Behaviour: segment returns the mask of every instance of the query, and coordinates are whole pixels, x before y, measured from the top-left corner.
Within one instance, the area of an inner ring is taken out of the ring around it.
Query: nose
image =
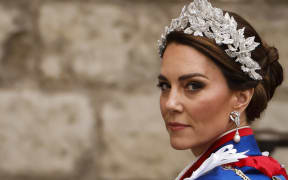
[[[181,99],[180,101],[181,96],[177,90],[175,89],[171,89],[170,93],[169,94],[167,102],[166,101],[166,106],[167,110],[174,112],[181,112],[183,111],[183,107],[181,103]]]

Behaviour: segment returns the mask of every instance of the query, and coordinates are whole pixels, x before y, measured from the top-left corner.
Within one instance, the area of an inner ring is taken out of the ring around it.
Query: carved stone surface
[[[0,45],[1,47],[5,46],[5,42],[7,38],[8,37],[12,34],[16,32],[18,28],[17,27],[14,23],[13,21],[17,15],[17,11],[13,10],[15,11],[7,10],[5,7],[1,6],[0,7],[0,17],[1,15],[0,22],[1,31],[0,36]],[[0,56],[2,59],[3,53],[3,48],[1,48],[0,51]]]
[[[1,116],[0,121],[0,155],[0,171],[9,174],[33,174],[37,175],[42,174],[50,175],[56,173],[60,175],[69,175],[74,173],[76,169],[77,163],[81,161],[81,158],[85,157],[87,152],[90,152],[92,147],[91,136],[94,130],[94,120],[93,113],[90,107],[88,99],[84,96],[76,94],[63,93],[57,95],[40,93],[36,91],[18,91],[16,90],[10,91],[0,90],[0,112]]]
[[[254,124],[259,129],[272,129],[276,130],[280,132],[287,132],[288,122],[288,121],[284,119],[287,119],[287,116],[284,112],[288,109],[288,105],[287,101],[278,101],[274,102],[272,101],[269,105],[267,109],[263,114],[263,118]]]
[[[93,83],[102,83],[110,85],[112,84],[121,87],[135,85],[140,81],[151,81],[155,76],[158,67],[157,54],[155,51],[156,45],[155,40],[161,27],[156,24],[164,14],[158,13],[149,15],[149,11],[144,9],[148,7],[140,6],[135,9],[121,5],[107,4],[83,3],[75,3],[79,5],[71,3],[62,3],[50,3],[43,6],[41,10],[40,27],[41,34],[45,47],[44,57],[40,67],[44,77],[56,80],[60,80],[64,77],[75,80],[87,81]],[[156,13],[156,7],[152,7]]]
[[[0,131],[0,179],[11,180],[71,180],[150,179],[173,179],[176,175],[193,157],[190,151],[174,151],[169,144],[169,139],[159,112],[159,94],[156,90],[156,83],[160,65],[157,49],[157,41],[163,31],[164,26],[169,24],[171,18],[179,16],[179,11],[187,1],[145,0],[138,1],[124,0],[93,0],[89,1],[77,0],[70,1],[60,0],[41,1],[37,0],[14,1],[8,0],[0,0],[0,7]],[[280,53],[280,61],[284,67],[286,80],[288,77],[288,51],[287,47],[288,39],[288,3],[284,0],[232,0],[216,0],[214,6],[238,12],[250,21],[268,43],[277,47]],[[288,81],[285,80],[282,87],[277,90],[275,98],[270,104],[262,120],[254,124],[255,129],[271,128],[278,132],[287,131],[287,123]],[[287,149],[275,149],[275,156],[285,165],[288,161],[284,158]]]

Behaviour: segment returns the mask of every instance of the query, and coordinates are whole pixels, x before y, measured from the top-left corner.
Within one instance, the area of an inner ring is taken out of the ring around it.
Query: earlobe
[[[253,96],[254,92],[254,88],[252,88],[247,90],[241,91],[236,91],[235,93],[235,97],[236,101],[234,105],[234,109],[239,111],[242,112],[244,111],[249,104]]]

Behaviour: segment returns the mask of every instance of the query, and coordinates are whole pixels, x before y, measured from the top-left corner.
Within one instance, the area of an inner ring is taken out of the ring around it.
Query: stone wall
[[[106,180],[114,179],[129,180],[147,180],[172,179],[193,157],[189,151],[181,152],[172,149],[160,115],[158,101],[159,92],[156,87],[156,78],[159,72],[159,61],[156,41],[171,18],[177,16],[179,10],[186,1],[142,0],[69,0],[0,0],[0,158],[0,179],[13,180]],[[281,57],[280,61],[286,67],[286,80],[288,66],[287,34],[288,30],[288,4],[286,0],[256,0],[252,2],[247,0],[218,0],[212,2],[219,7],[239,12],[250,21],[269,43],[279,47]],[[285,80],[262,120],[254,125],[256,129],[271,128],[279,132],[287,132],[288,84]],[[278,148],[273,155],[288,166],[288,149]]]

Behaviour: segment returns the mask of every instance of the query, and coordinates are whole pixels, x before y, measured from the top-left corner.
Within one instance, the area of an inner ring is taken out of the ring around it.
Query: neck
[[[194,156],[197,157],[201,156],[204,152],[206,152],[209,148],[215,141],[219,139],[225,135],[234,131],[236,131],[236,127],[232,125],[233,126],[231,126],[225,131],[223,133],[216,137],[212,140],[207,143],[204,144],[196,147],[193,147],[191,150]],[[249,127],[247,123],[241,123],[239,128],[238,129],[246,128]]]

